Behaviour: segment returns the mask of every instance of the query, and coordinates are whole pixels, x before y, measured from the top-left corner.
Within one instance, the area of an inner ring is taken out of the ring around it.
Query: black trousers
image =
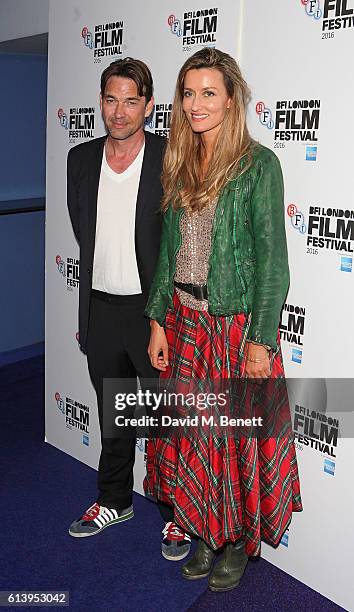
[[[132,503],[133,483],[133,471],[136,441],[134,437],[124,437],[104,438],[103,433],[103,378],[125,379],[124,387],[116,392],[129,392],[136,389],[136,376],[140,379],[157,379],[160,373],[151,366],[147,351],[150,335],[150,324],[143,314],[146,302],[144,295],[124,296],[114,296],[93,291],[91,298],[87,348],[87,356],[90,375],[96,392],[101,433],[101,452],[98,471],[98,485],[99,495],[97,500],[101,505],[119,510],[129,507]],[[160,511],[165,521],[173,520],[173,509],[161,504]],[[127,378],[132,382],[127,390]]]

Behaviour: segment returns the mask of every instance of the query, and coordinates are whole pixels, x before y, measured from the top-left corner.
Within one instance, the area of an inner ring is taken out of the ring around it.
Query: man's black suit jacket
[[[79,319],[79,342],[82,350],[86,353],[86,348],[89,314],[96,227],[97,209],[97,198],[103,152],[106,136],[77,145],[69,151],[67,163],[67,202],[73,229],[80,247]],[[147,299],[154,272],[159,250],[162,216],[160,209],[162,190],[160,179],[166,139],[145,131],[145,148],[136,206],[135,233],[135,245],[138,268],[142,290]]]

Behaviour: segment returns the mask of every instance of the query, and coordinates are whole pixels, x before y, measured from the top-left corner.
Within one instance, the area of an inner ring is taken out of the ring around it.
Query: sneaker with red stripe
[[[133,505],[123,510],[117,510],[113,508],[109,508],[102,506],[96,502],[85,512],[83,516],[72,523],[69,529],[69,534],[74,537],[86,537],[98,534],[104,529],[114,524],[122,522],[134,518]]]
[[[162,532],[164,536],[161,547],[162,554],[165,559],[173,561],[178,561],[183,559],[189,554],[191,545],[191,537],[173,522],[167,522]]]

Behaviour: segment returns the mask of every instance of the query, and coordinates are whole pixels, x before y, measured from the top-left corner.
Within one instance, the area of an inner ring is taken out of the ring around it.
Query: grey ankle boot
[[[249,558],[245,552],[244,545],[237,547],[231,543],[226,545],[220,561],[215,565],[212,572],[209,577],[209,588],[213,591],[226,591],[231,590],[238,585],[243,574]]]
[[[197,548],[192,558],[186,563],[182,567],[182,573],[183,577],[190,580],[194,580],[206,577],[209,573],[211,569],[216,553],[200,538],[198,542]]]

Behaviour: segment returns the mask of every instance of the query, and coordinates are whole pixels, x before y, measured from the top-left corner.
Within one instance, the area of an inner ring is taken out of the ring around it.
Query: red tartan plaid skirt
[[[297,463],[291,426],[281,435],[259,439],[254,436],[215,436],[211,428],[207,436],[187,437],[174,435],[163,439],[150,439],[147,448],[147,474],[144,481],[145,492],[174,507],[175,522],[187,532],[202,538],[215,550],[227,543],[244,539],[246,551],[249,556],[260,554],[261,539],[272,545],[277,545],[291,520],[292,512],[302,510]],[[169,346],[169,366],[160,378],[178,381],[187,388],[190,381],[208,377],[213,379],[242,377],[244,365],[243,349],[247,335],[249,323],[244,313],[226,317],[215,316],[183,306],[175,294],[174,299],[174,310],[169,310],[166,317],[166,334]],[[271,379],[285,379],[280,348],[274,356]],[[291,417],[287,396],[285,409]],[[268,407],[272,409],[270,398]]]

